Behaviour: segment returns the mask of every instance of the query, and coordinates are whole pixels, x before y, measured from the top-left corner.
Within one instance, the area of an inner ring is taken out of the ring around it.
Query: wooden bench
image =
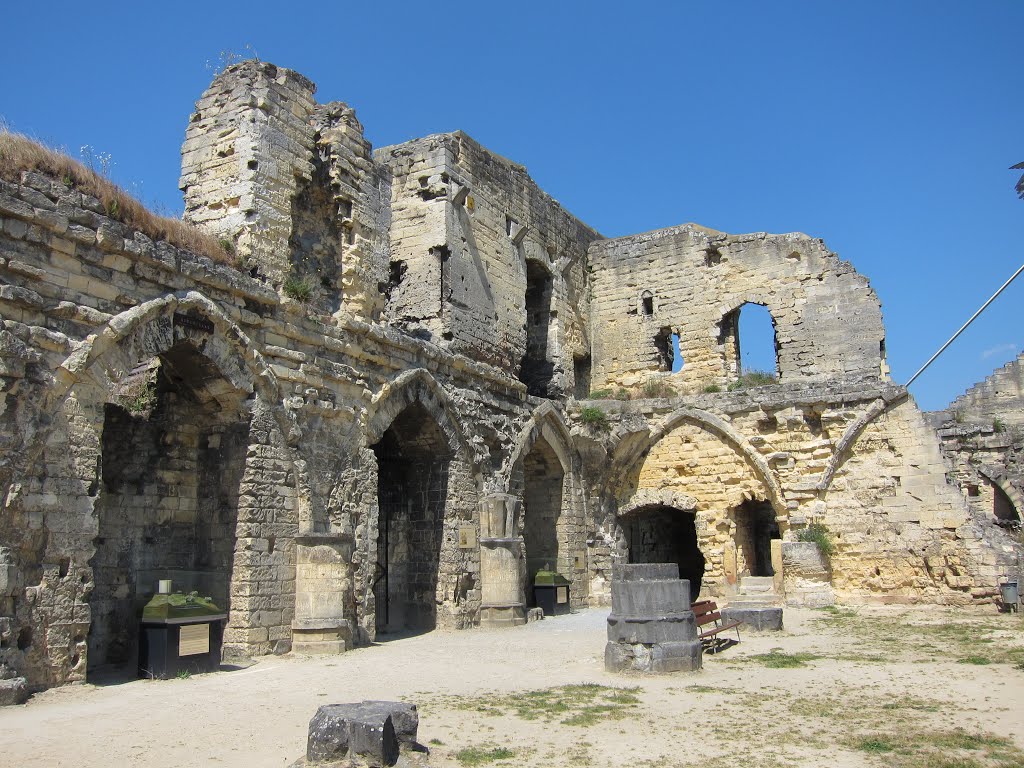
[[[691,607],[699,633],[699,638],[707,651],[711,654],[740,642],[739,627],[743,622],[738,620],[724,623],[716,602],[709,600],[694,602]],[[721,633],[731,629],[736,629],[736,641],[719,636]]]

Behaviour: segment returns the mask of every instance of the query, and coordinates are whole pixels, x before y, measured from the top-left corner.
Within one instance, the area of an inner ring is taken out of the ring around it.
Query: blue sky
[[[260,58],[300,71],[318,84],[318,101],[343,100],[354,107],[375,147],[460,128],[491,149],[525,165],[544,189],[605,236],[618,236],[693,221],[730,233],[802,231],[819,238],[869,278],[882,300],[892,377],[903,383],[1024,260],[1024,202],[1015,198],[1011,165],[1024,160],[1024,66],[1021,62],[1024,4],[1016,0],[861,2],[727,2],[624,3],[586,2],[310,4],[289,9],[283,2],[69,3],[7,3],[0,115],[11,127],[78,154],[83,144],[112,157],[112,178],[161,212],[180,214],[179,151],[189,114],[223,51],[255,51]],[[1022,277],[911,388],[922,408],[936,409],[1021,351]]]

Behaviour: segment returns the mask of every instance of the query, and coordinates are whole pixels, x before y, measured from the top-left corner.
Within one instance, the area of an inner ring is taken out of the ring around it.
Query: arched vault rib
[[[716,436],[735,449],[751,466],[757,479],[763,484],[769,500],[779,516],[784,515],[787,508],[784,494],[765,459],[746,438],[721,417],[700,409],[684,406],[673,411],[648,430],[640,430],[627,433],[618,438],[612,448],[612,466],[606,490],[611,495],[613,488],[659,441],[680,425],[686,423],[696,426]]]

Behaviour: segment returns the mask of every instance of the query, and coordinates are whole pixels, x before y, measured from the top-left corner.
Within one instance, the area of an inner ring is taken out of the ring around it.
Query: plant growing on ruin
[[[728,389],[731,391],[768,385],[777,383],[777,378],[775,374],[764,371],[754,370],[742,374],[737,380],[729,385]]]
[[[642,391],[645,398],[667,398],[675,396],[676,392],[668,383],[661,379],[652,379],[645,384]]]
[[[607,431],[610,427],[609,421],[604,411],[600,408],[592,406],[587,406],[580,409],[580,418],[583,424],[599,431]]]
[[[602,389],[598,390],[594,390],[589,393],[588,399],[611,399],[613,396],[613,391],[610,389]]]
[[[158,395],[154,379],[132,381],[117,396],[119,405],[134,416],[148,417],[156,406],[158,402]]]
[[[797,537],[799,541],[814,543],[818,546],[819,550],[826,559],[830,559],[835,550],[835,544],[831,533],[827,527],[823,524],[818,522],[812,522],[798,532]]]
[[[313,283],[308,279],[289,275],[284,281],[282,289],[286,296],[294,300],[302,303],[306,303],[311,299],[313,291]]]
[[[994,417],[992,424],[992,428],[995,433],[1002,433],[1006,431],[1006,425],[1004,421],[998,417]]]
[[[231,262],[214,238],[180,219],[154,214],[141,203],[103,175],[112,165],[107,155],[103,158],[93,157],[92,166],[99,164],[99,168],[91,168],[59,151],[0,126],[0,179],[19,185],[23,172],[35,172],[57,179],[66,186],[98,199],[108,215],[146,235],[153,240],[164,240],[175,246],[209,258],[217,263],[226,264]]]
[[[714,393],[718,393],[722,391],[721,387],[716,383],[712,383],[705,386],[702,391],[707,394]]]

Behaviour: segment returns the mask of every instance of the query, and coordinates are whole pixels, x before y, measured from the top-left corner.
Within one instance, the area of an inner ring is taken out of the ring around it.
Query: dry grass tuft
[[[28,171],[42,174],[59,181],[69,187],[98,199],[109,216],[141,232],[155,240],[161,240],[228,266],[236,266],[233,250],[215,238],[180,220],[158,216],[111,181],[64,154],[23,135],[6,130],[0,130],[0,179],[16,184],[20,183],[22,172]]]

